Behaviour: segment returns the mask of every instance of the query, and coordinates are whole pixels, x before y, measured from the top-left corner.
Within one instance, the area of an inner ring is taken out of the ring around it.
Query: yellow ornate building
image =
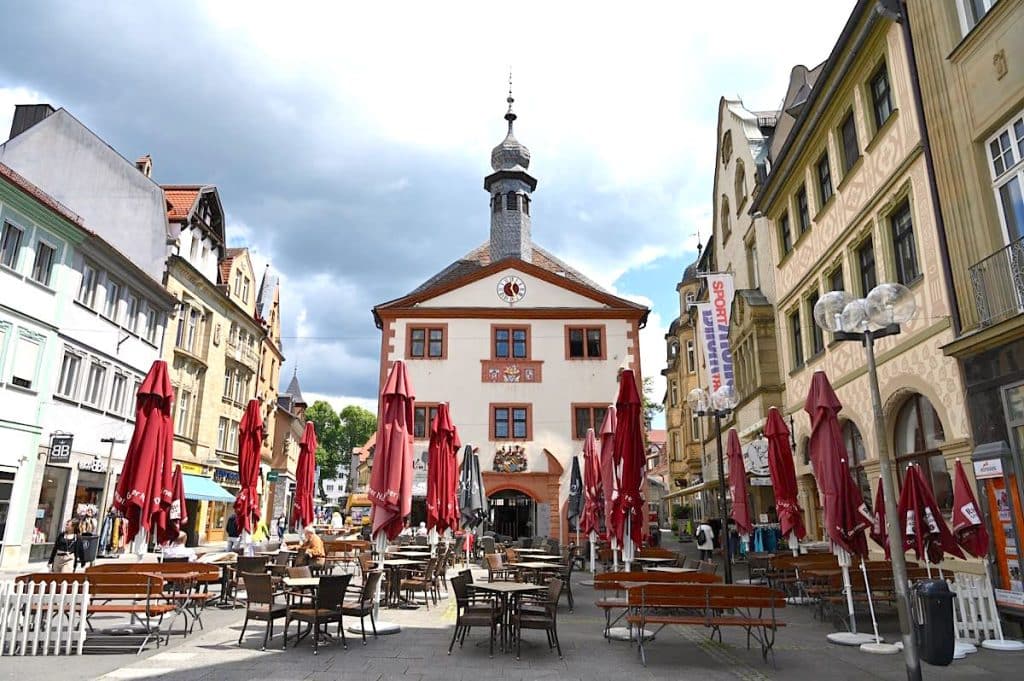
[[[248,401],[255,396],[262,401],[265,432],[262,469],[269,472],[275,423],[274,414],[281,361],[277,283],[258,288],[247,249],[225,248],[224,213],[215,186],[165,186],[170,234],[178,251],[168,258],[165,286],[179,300],[163,345],[176,395],[174,455],[186,474],[209,480],[186,479],[190,526],[194,542],[221,542],[232,505],[229,501],[238,488],[238,427]]]
[[[955,336],[951,321],[952,293],[944,279],[939,254],[942,248],[924,154],[921,121],[915,107],[907,47],[900,25],[873,9],[875,2],[858,2],[828,60],[815,70],[795,69],[769,154],[770,171],[750,210],[768,217],[771,237],[768,268],[774,271],[776,304],[781,325],[781,374],[786,378],[785,411],[795,417],[800,503],[808,511],[810,535],[821,536],[820,503],[806,454],[810,422],[802,409],[814,371],[826,371],[844,406],[840,418],[852,466],[867,498],[878,481],[878,464],[864,351],[857,343],[836,343],[813,322],[813,305],[823,293],[841,288],[862,297],[879,282],[899,282],[911,288],[919,312],[897,335],[877,341],[878,371],[890,446],[901,470],[910,462],[921,463],[942,508],[950,510],[952,498],[950,474],[953,460],[970,452],[970,434],[959,367],[941,351]]]

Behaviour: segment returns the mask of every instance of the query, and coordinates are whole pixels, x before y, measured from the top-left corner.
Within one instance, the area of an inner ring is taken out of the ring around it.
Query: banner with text
[[[697,305],[700,334],[707,373],[707,384],[709,392],[714,392],[724,385],[734,385],[733,363],[729,339],[729,324],[734,291],[733,275],[727,274],[706,275],[709,293],[709,301]]]

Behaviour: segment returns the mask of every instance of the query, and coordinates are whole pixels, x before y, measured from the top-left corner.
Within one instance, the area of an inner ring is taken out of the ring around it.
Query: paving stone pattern
[[[489,659],[485,630],[473,630],[463,648],[446,655],[454,621],[454,599],[445,599],[436,607],[411,611],[384,611],[383,617],[404,626],[401,633],[372,640],[364,647],[357,636],[350,634],[348,651],[336,646],[323,647],[316,657],[308,640],[282,651],[280,633],[271,642],[273,649],[260,653],[264,625],[252,622],[242,648],[236,644],[241,626],[242,611],[209,611],[206,631],[187,638],[172,637],[172,646],[146,652],[143,656],[87,656],[79,658],[3,658],[0,662],[0,679],[31,681],[158,679],[165,681],[361,680],[446,681],[500,679],[514,680],[697,679],[701,681],[836,680],[881,679],[899,681],[906,678],[902,656],[873,656],[825,642],[832,625],[815,620],[808,607],[789,607],[780,614],[788,625],[777,634],[776,667],[764,664],[757,649],[747,650],[742,631],[725,631],[723,644],[710,641],[706,630],[699,627],[666,627],[647,647],[648,667],[642,667],[634,644],[607,641],[602,638],[603,614],[593,606],[593,589],[577,584],[575,612],[569,613],[564,601],[559,613],[559,630],[565,659],[548,650],[543,632],[525,632],[522,660],[501,652]],[[1024,654],[982,651],[946,668],[924,666],[924,678],[930,681],[961,679],[1006,679],[1019,677]],[[895,617],[887,615],[881,621],[890,637],[896,630]],[[692,544],[683,544],[683,551],[695,554]],[[745,577],[743,565],[737,568],[737,578]]]

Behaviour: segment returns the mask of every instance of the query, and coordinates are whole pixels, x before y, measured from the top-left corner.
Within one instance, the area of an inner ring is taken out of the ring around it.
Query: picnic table
[[[512,644],[512,632],[513,610],[519,607],[520,597],[525,593],[537,593],[546,589],[546,586],[521,582],[506,582],[500,581],[494,582],[473,583],[474,592],[492,593],[500,599],[500,611],[502,615],[500,644],[499,649],[503,652],[511,651]]]

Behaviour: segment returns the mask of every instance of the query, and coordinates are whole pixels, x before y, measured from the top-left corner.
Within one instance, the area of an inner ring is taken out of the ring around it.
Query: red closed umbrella
[[[412,457],[413,444],[412,435],[414,404],[414,392],[404,361],[395,361],[381,394],[382,416],[379,424],[368,495],[372,504],[372,532],[375,537],[384,536],[388,539],[395,539],[402,530],[403,518],[411,513],[413,465]]]
[[[730,428],[728,435],[727,448],[727,458],[729,467],[728,476],[728,482],[732,498],[732,511],[731,518],[735,523],[738,534],[742,536],[749,536],[753,531],[748,500],[746,472],[738,433],[735,428]]]
[[[614,538],[612,516],[614,501],[618,494],[618,462],[615,453],[616,410],[614,406],[608,406],[599,431],[600,445],[601,490],[603,498],[603,512],[606,532],[609,538]]]
[[[872,525],[871,518],[865,506],[859,489],[850,474],[847,453],[843,442],[837,414],[842,407],[824,372],[818,371],[813,376],[811,386],[804,408],[811,418],[812,429],[809,445],[810,456],[815,476],[824,498],[824,511],[826,527],[830,540],[850,554],[865,556],[868,550],[864,531]]]
[[[918,466],[912,464],[908,466],[905,474],[897,510],[904,532],[903,551],[913,549],[918,560],[924,559],[929,563],[940,563],[946,552],[960,558],[965,558],[945,521],[931,491],[920,472]]]
[[[264,430],[258,399],[250,399],[239,426],[238,436],[239,440],[238,459],[240,489],[236,497],[234,505],[239,531],[246,533],[252,533],[260,516],[258,490],[260,467],[260,452],[262,445]]]
[[[790,432],[778,409],[773,407],[769,411],[765,427],[765,435],[768,441],[768,456],[769,470],[773,487],[781,533],[787,538],[794,537],[798,541],[806,536],[802,507],[798,504],[797,483],[794,461],[790,443]],[[791,549],[796,550],[795,542],[790,542]]]
[[[601,487],[601,463],[594,429],[588,428],[583,448],[584,466],[584,507],[580,523],[580,529],[585,534],[598,531],[600,527],[600,519],[603,512],[603,499]]]
[[[172,406],[174,397],[166,362],[157,359],[137,391],[135,426],[120,477],[114,493],[113,507],[124,515],[127,522],[125,534],[126,542],[132,542],[141,529],[148,538],[156,526],[160,512],[170,507],[172,500],[173,433]]]
[[[952,531],[959,546],[973,556],[979,558],[985,558],[988,553],[990,539],[976,499],[961,462],[958,458],[955,463],[955,472],[953,502]]]
[[[300,451],[297,463],[295,495],[293,503],[293,523],[298,526],[304,527],[312,524],[314,519],[313,501],[314,497],[316,454],[318,443],[315,427],[312,421],[307,421],[303,435],[299,445]]]
[[[641,545],[646,527],[643,488],[646,477],[646,459],[642,428],[641,400],[633,370],[626,369],[621,372],[619,379],[619,391],[616,403],[616,424],[614,444],[614,455],[620,460],[619,493],[614,503],[613,514],[613,529],[623,548],[623,558],[628,570],[631,562],[632,550]]]
[[[458,528],[460,518],[457,494],[458,474],[456,454],[461,445],[457,429],[451,422],[449,404],[443,403],[438,406],[437,415],[431,426],[428,454],[427,494],[426,499],[427,518],[426,522],[428,530],[433,530],[440,534],[449,529],[454,530]]]
[[[874,504],[872,527],[869,534],[874,542],[884,549],[886,558],[889,559],[890,555],[890,549],[887,531],[883,489],[881,481],[877,488]]]
[[[179,463],[174,469],[172,476],[172,500],[170,506],[159,514],[157,537],[160,543],[167,543],[175,540],[186,525],[188,520],[187,508],[184,493],[184,487],[181,467]]]

